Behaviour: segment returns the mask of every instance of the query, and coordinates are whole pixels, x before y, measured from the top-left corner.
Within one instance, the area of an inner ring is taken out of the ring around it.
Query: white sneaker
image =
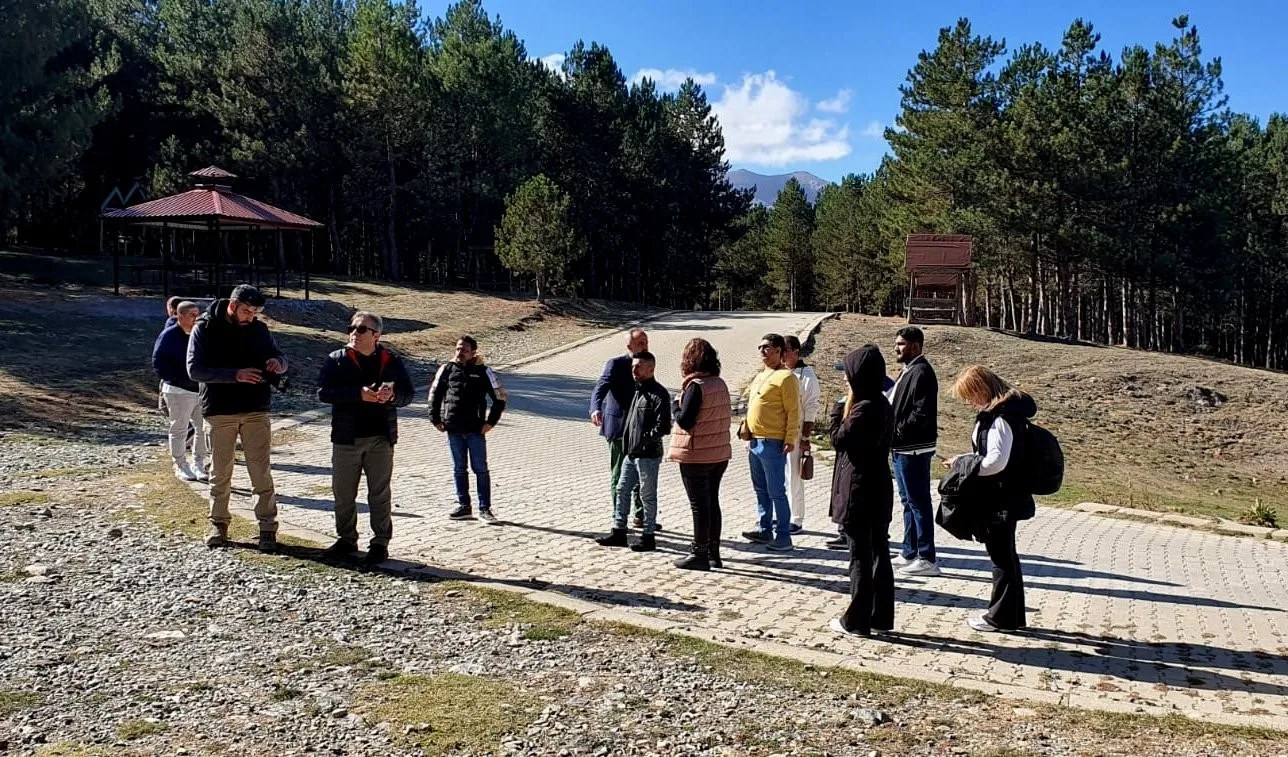
[[[197,459],[192,469],[196,476],[196,480],[209,483],[210,475],[207,467],[207,463],[203,460]]]
[[[185,461],[184,463],[174,463],[174,474],[179,480],[187,482],[193,482],[197,480],[197,475],[188,466]]]
[[[904,575],[915,576],[937,576],[941,575],[941,569],[934,563],[921,558],[916,558],[910,563],[903,567],[901,571]]]
[[[983,615],[972,617],[968,619],[968,626],[976,631],[984,633],[1013,633],[1013,629],[1005,629],[993,625],[986,620]]]
[[[478,518],[483,521],[490,524],[495,524],[499,521],[496,516],[490,508],[486,509],[481,509],[480,508]]]
[[[891,561],[892,565],[897,568],[901,568],[909,565],[914,562],[914,558],[904,558],[901,554],[892,555]]]

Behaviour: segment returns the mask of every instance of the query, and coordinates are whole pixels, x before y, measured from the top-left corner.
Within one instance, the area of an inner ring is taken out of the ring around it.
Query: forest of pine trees
[[[99,205],[112,189],[139,181],[152,198],[184,188],[186,172],[214,163],[241,176],[238,189],[325,223],[330,253],[315,270],[448,286],[495,287],[630,300],[673,307],[832,309],[896,313],[907,296],[901,258],[907,233],[973,234],[978,322],[1012,330],[1150,349],[1193,352],[1281,370],[1288,362],[1288,118],[1257,119],[1231,112],[1223,95],[1219,58],[1206,57],[1187,17],[1174,20],[1168,41],[1107,52],[1089,22],[1072,22],[1057,50],[1029,43],[1011,48],[959,21],[916,59],[901,87],[901,111],[885,135],[891,149],[876,171],[826,187],[812,206],[793,180],[767,210],[727,183],[723,136],[703,89],[690,80],[674,93],[627,81],[605,45],[576,42],[558,72],[532,60],[519,37],[475,0],[462,0],[430,19],[410,0],[0,0],[0,243],[94,252]]]

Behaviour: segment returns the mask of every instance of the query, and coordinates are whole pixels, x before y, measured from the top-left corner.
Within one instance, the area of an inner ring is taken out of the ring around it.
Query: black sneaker
[[[656,550],[656,543],[654,534],[647,533],[640,536],[638,541],[630,545],[630,549],[635,552],[650,552]]]
[[[849,548],[847,536],[840,535],[837,537],[826,541],[825,544],[826,548],[830,550],[848,550]]]
[[[608,535],[595,539],[599,545],[607,547],[625,547],[629,545],[626,529],[620,529],[614,528]]]
[[[257,548],[260,552],[267,553],[275,553],[278,549],[278,544],[274,532],[261,532],[258,539]]]
[[[368,550],[364,558],[364,562],[367,566],[374,567],[379,565],[388,559],[388,551],[385,545],[369,545]]]
[[[708,555],[705,553],[692,553],[675,561],[674,564],[677,568],[686,570],[707,571],[711,570],[711,564]]]
[[[356,543],[345,539],[339,539],[329,547],[323,551],[323,556],[328,558],[337,559],[350,557],[354,555],[359,551]]]
[[[449,513],[449,518],[455,520],[465,520],[474,518],[471,505],[465,504],[460,504]]]
[[[742,536],[749,541],[756,543],[768,543],[771,539],[770,534],[757,530],[742,531]]]

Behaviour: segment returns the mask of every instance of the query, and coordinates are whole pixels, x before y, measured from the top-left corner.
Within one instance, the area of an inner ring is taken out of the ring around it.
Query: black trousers
[[[852,525],[845,533],[849,541],[850,555],[850,603],[840,619],[845,630],[867,634],[874,630],[892,630],[894,625],[894,576],[888,546],[888,522],[882,523],[860,523]]]
[[[993,563],[993,585],[989,608],[984,618],[996,627],[1013,630],[1026,627],[1023,581],[1016,546],[1016,521],[1008,521],[1004,523],[990,526],[984,542],[986,551]]]
[[[691,549],[694,554],[718,555],[722,525],[722,516],[719,500],[719,490],[722,478],[728,468],[728,460],[717,463],[691,464],[682,462],[679,467],[683,484],[690,502],[693,523],[694,541]]]

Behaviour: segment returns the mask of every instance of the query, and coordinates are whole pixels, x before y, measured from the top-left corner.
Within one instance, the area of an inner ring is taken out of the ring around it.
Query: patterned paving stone
[[[609,526],[607,448],[587,420],[588,397],[605,361],[625,349],[621,334],[590,341],[501,373],[511,398],[509,411],[488,440],[499,525],[447,520],[453,500],[447,441],[429,425],[424,396],[402,413],[394,486],[397,505],[393,555],[502,582],[538,580],[546,590],[705,631],[716,638],[767,639],[799,647],[832,651],[885,672],[1028,693],[1034,698],[1123,711],[1176,712],[1196,717],[1288,727],[1288,544],[1045,508],[1018,529],[1031,631],[1016,635],[978,634],[964,622],[988,603],[991,566],[981,546],[938,534],[942,577],[898,581],[895,637],[879,640],[839,639],[826,629],[847,598],[846,557],[822,547],[833,531],[826,517],[830,468],[821,464],[808,488],[807,530],[791,555],[772,554],[737,538],[754,517],[754,496],[740,443],[722,489],[726,570],[702,574],[680,572],[669,564],[688,542],[690,521],[677,466],[664,462],[660,484],[660,551],[650,555],[600,548],[589,540]],[[659,358],[658,380],[677,389],[679,351],[690,337],[702,334],[720,350],[726,379],[740,387],[759,369],[755,346],[763,332],[799,333],[817,318],[811,314],[686,313],[669,315],[649,327],[652,350]],[[324,414],[299,425],[298,440],[274,454],[284,524],[330,533],[329,462],[328,421]]]

